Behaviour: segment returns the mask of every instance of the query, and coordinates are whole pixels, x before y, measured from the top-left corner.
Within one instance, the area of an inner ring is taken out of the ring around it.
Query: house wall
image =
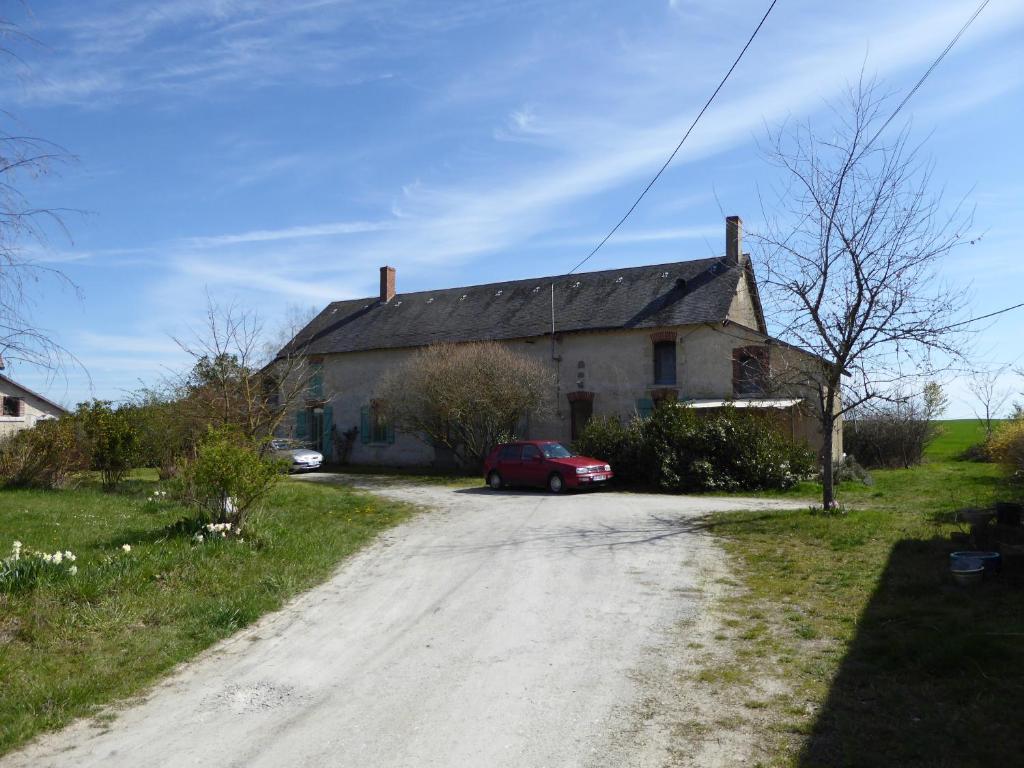
[[[0,439],[25,429],[33,427],[39,420],[47,418],[55,418],[62,415],[60,411],[49,404],[17,386],[4,381],[0,381],[0,395],[7,397],[14,397],[21,398],[21,414],[17,416],[6,416],[0,415]]]
[[[653,334],[676,333],[676,383],[679,399],[732,398],[732,354],[734,347],[761,342],[763,336],[733,324],[724,327],[704,325],[656,329],[623,329],[608,331],[558,334],[554,347],[554,361],[550,336],[506,341],[513,348],[553,366],[558,381],[557,400],[547,416],[530,420],[526,437],[555,439],[568,442],[571,438],[569,392],[593,392],[593,415],[628,418],[650,399],[655,388]],[[323,399],[330,407],[337,441],[346,430],[360,427],[362,409],[375,397],[382,376],[407,360],[414,349],[368,351],[328,355],[323,359]],[[357,464],[426,465],[435,461],[434,450],[416,437],[398,430],[393,444],[364,444],[358,437],[353,444],[350,461]],[[805,412],[790,414],[791,433],[816,448],[822,443],[814,418]],[[285,423],[285,433],[294,428],[294,418]],[[841,455],[841,433],[837,450]]]

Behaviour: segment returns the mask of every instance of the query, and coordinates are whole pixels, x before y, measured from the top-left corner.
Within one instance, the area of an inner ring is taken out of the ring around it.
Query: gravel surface
[[[352,480],[381,494],[423,505],[429,511],[386,533],[345,563],[329,581],[202,655],[108,720],[81,721],[0,760],[0,766],[132,766],[324,766],[465,768],[663,765],[667,738],[641,710],[661,676],[666,645],[678,641],[680,623],[693,620],[703,605],[701,587],[709,565],[720,557],[696,518],[711,511],[787,506],[775,501],[602,493],[556,496],[538,492],[498,492],[385,482],[359,476]],[[317,474],[306,481],[338,482],[339,477]]]

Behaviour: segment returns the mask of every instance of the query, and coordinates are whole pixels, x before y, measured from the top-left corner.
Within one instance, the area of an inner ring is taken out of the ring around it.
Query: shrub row
[[[617,478],[622,484],[654,488],[668,492],[781,489],[789,488],[816,471],[816,457],[805,444],[795,442],[782,433],[769,417],[728,407],[710,412],[699,412],[681,405],[657,407],[649,418],[636,418],[625,424],[611,418],[595,418],[590,421],[575,446],[580,453],[604,459],[611,463]]]

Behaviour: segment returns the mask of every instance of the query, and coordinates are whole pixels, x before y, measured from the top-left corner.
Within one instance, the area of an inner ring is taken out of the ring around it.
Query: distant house
[[[534,418],[521,425],[522,437],[573,440],[593,415],[644,416],[661,402],[686,402],[697,408],[721,408],[727,403],[773,413],[784,430],[818,450],[823,442],[812,411],[813,379],[827,362],[768,336],[751,260],[742,251],[740,218],[728,217],[724,257],[410,293],[397,293],[395,269],[381,267],[379,297],[333,302],[296,335],[281,354],[306,354],[314,366],[307,399],[286,422],[289,433],[322,449],[328,457],[338,451],[340,436],[349,433],[348,458],[354,463],[401,465],[428,464],[436,460],[433,448],[389,425],[376,389],[381,376],[408,358],[417,349],[436,342],[500,341],[550,364],[558,382],[555,413],[544,420]],[[780,371],[810,373],[783,385]],[[842,455],[841,425],[834,439],[835,456]]]
[[[69,413],[66,409],[43,396],[0,373],[0,399],[2,399],[2,410],[0,410],[0,438],[34,426],[39,421],[58,418]]]

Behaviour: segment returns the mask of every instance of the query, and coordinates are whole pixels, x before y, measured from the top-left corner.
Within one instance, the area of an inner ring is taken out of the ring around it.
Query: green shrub
[[[88,463],[78,444],[75,420],[69,416],[58,420],[42,421],[31,429],[21,431],[4,439],[0,444],[0,484],[10,487],[53,489],[66,487],[72,483],[76,472],[86,468]]]
[[[995,431],[989,444],[989,451],[993,458],[1003,466],[1013,481],[1024,484],[1024,418],[1015,418],[1000,425]]]
[[[94,400],[88,403],[80,403],[74,416],[80,426],[83,447],[88,456],[91,468],[101,472],[103,488],[113,491],[129,470],[137,466],[138,454],[138,430],[126,407],[114,409],[109,401]]]
[[[620,482],[656,488],[669,492],[778,489],[789,488],[815,471],[816,462],[813,453],[804,445],[796,443],[784,435],[769,418],[751,412],[727,408],[702,413],[680,405],[667,405],[655,409],[650,418],[634,420],[625,426],[606,419],[591,420],[577,444],[579,452],[608,460]]]
[[[238,432],[227,428],[211,428],[197,446],[195,459],[187,461],[182,465],[178,481],[178,494],[185,503],[194,508],[205,521],[240,526],[247,515],[258,509],[281,475],[281,462],[263,459],[258,448],[241,437]]]
[[[574,446],[577,452],[584,455],[602,459],[610,463],[619,482],[625,484],[641,484],[645,482],[639,457],[641,444],[640,419],[634,419],[624,425],[615,417],[594,417],[588,421],[587,425]]]

